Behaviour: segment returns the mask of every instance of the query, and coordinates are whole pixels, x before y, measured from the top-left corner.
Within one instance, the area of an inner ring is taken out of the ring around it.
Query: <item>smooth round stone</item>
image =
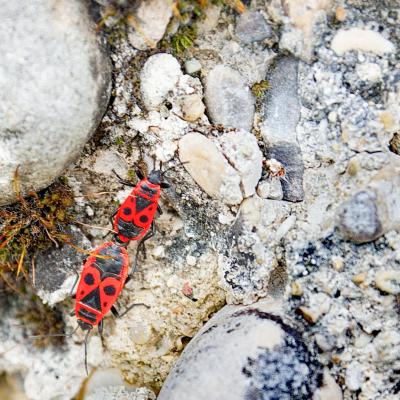
[[[0,138],[0,205],[9,203],[16,199],[12,184],[12,179],[18,166],[23,191],[36,190],[46,187],[75,159],[90,136],[97,127],[106,109],[110,94],[111,68],[110,61],[101,48],[94,26],[85,2],[74,0],[59,0],[55,2],[44,0],[20,0],[3,3],[0,9],[0,35],[3,39],[0,44]]]
[[[351,198],[343,204],[339,210],[339,214],[338,225],[343,234],[350,240],[356,243],[364,243],[372,241],[379,237],[382,233],[382,225],[379,218],[376,200],[376,195],[371,191],[364,190],[357,193]]]
[[[302,340],[298,332],[282,320],[279,302],[260,302],[251,306],[226,306],[211,319],[187,346],[165,382],[157,400],[183,399],[188,400],[206,400],[215,399],[246,400],[250,399],[261,400],[298,400],[318,398],[321,382],[326,381],[323,369]]]

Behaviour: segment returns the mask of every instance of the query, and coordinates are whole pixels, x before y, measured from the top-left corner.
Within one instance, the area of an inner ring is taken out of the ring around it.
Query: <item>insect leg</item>
[[[104,325],[104,321],[103,319],[99,322],[98,326],[98,330],[99,334],[103,340],[103,333]]]
[[[118,212],[119,208],[117,208],[117,210],[116,208],[110,217],[109,220],[111,224],[112,228],[113,228],[114,223],[114,219],[116,215]],[[110,233],[110,231],[106,233],[102,238],[103,239],[107,237]]]
[[[160,205],[157,205],[157,212],[158,212],[160,216],[161,214],[162,216],[163,212],[161,208]]]
[[[116,176],[117,177],[119,182],[124,185],[132,187],[135,187],[136,185],[123,179],[123,178],[118,175],[114,169],[112,169],[112,171]]]
[[[145,306],[146,308],[150,308],[149,306],[143,303],[134,303],[130,305],[121,313],[119,313],[115,306],[112,306],[111,310],[113,314],[116,318],[121,318],[125,315],[133,308],[136,306]]]
[[[86,373],[88,376],[88,372],[87,357],[87,347],[88,339],[90,332],[90,330],[88,330],[85,336],[84,346],[85,352],[85,367]]]
[[[135,172],[139,180],[141,180],[145,178],[145,176],[141,169],[139,169],[139,168],[135,170]]]
[[[74,267],[73,270],[76,275],[76,277],[73,285],[69,294],[70,297],[73,297],[73,292],[77,283],[79,279],[79,274],[78,272]]]
[[[154,220],[151,225],[151,227],[149,231],[143,238],[138,245],[136,253],[133,267],[129,275],[130,276],[132,277],[134,273],[135,273],[137,269],[137,265],[139,253],[142,249],[144,251],[144,255],[146,259],[144,244],[145,246],[144,242],[154,236],[155,232],[155,225]]]

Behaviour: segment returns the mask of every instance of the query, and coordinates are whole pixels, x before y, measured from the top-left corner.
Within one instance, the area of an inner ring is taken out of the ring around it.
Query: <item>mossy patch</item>
[[[63,332],[64,325],[61,312],[55,310],[44,304],[34,292],[29,277],[29,269],[34,269],[34,257],[37,252],[69,242],[70,238],[64,231],[74,219],[72,208],[74,199],[71,189],[66,185],[66,179],[61,178],[58,182],[39,192],[30,192],[26,198],[20,196],[18,170],[14,178],[14,188],[19,200],[17,203],[0,208],[0,287],[10,300],[14,298],[18,308],[17,316],[21,319],[22,326],[34,335],[48,335]],[[38,339],[32,339],[35,346],[42,346],[51,342],[58,345],[63,341],[62,337],[45,337]]]
[[[64,232],[66,227],[73,220],[72,207],[74,200],[71,190],[62,180],[46,189],[39,192],[31,192],[25,199],[20,195],[18,179],[17,173],[14,180],[15,190],[19,199],[18,203],[0,208],[0,278],[9,286],[15,289],[15,281],[19,276],[28,278],[28,273],[26,269],[29,260],[32,260],[35,253],[53,246],[57,246],[62,243],[68,242],[69,238]]]

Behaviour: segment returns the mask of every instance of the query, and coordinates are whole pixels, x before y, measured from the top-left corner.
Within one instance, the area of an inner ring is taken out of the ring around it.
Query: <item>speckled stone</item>
[[[374,193],[369,191],[361,191],[353,196],[353,197],[343,204],[339,212],[339,228],[349,239],[357,243],[364,243],[374,240],[382,234],[382,226],[377,212],[376,197]]]

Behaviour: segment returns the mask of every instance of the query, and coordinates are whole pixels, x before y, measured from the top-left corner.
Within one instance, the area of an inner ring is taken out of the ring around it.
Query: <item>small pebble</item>
[[[382,291],[391,294],[400,294],[400,271],[396,270],[384,270],[376,273],[375,279],[375,283],[378,288]]]
[[[184,166],[199,186],[208,194],[212,197],[223,199],[228,204],[239,204],[243,198],[240,187],[240,178],[238,174],[228,163],[219,149],[213,141],[198,133],[188,133],[179,141],[179,157],[182,162],[188,162]]]
[[[204,113],[205,107],[202,101],[202,97],[197,94],[192,94],[183,97],[180,101],[183,119],[190,122],[194,122],[198,120]]]
[[[200,71],[202,67],[201,63],[197,60],[197,59],[193,58],[188,60],[185,62],[185,70],[187,74],[194,74]]]
[[[337,7],[335,14],[336,19],[341,22],[345,21],[346,17],[346,9],[342,7]]]
[[[157,109],[159,105],[163,102],[168,94],[176,85],[179,79],[182,74],[179,62],[170,54],[163,53],[159,53],[148,58],[140,74],[140,86],[143,100],[148,110]]]
[[[189,266],[195,266],[197,262],[197,261],[196,257],[189,255],[186,257],[186,261]]]
[[[359,390],[362,384],[363,378],[362,372],[361,370],[361,366],[357,361],[350,363],[346,370],[345,381],[347,388],[351,391],[355,391]]]
[[[347,238],[357,243],[364,243],[374,240],[382,234],[382,227],[377,212],[376,197],[371,191],[362,191],[359,192],[342,205],[339,211],[339,228]]]
[[[261,181],[257,187],[257,194],[262,198],[267,199],[278,200],[282,200],[283,198],[283,193],[281,184],[279,179],[273,179],[269,180]]]

